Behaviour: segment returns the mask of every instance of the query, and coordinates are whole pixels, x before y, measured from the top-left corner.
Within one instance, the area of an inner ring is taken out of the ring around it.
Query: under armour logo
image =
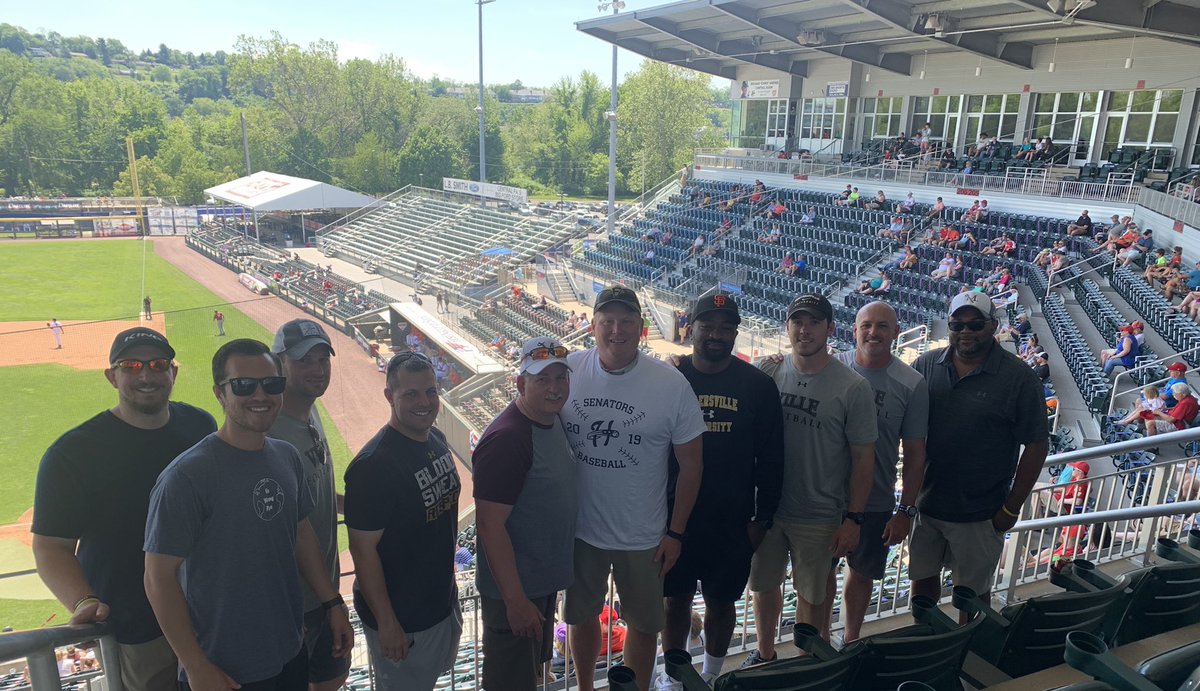
[[[704,417],[708,420],[714,420],[716,416],[716,411],[713,409],[705,409],[703,412]]]

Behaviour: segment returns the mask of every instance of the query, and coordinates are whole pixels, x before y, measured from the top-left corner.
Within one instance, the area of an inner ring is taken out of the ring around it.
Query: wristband
[[[674,539],[680,542],[684,540],[685,536],[683,533],[679,533],[674,531],[670,529],[667,529],[665,535]]]
[[[343,596],[339,594],[327,601],[321,603],[322,608],[325,612],[334,609],[335,607],[345,605],[345,602]]]
[[[1004,513],[1011,517],[1015,518],[1019,518],[1019,513],[1015,513],[1009,510],[1005,504],[1002,504],[1002,509]]]
[[[93,594],[87,594],[75,603],[74,607],[72,609],[72,613],[76,612],[82,606],[87,603],[91,601],[100,602],[99,598]]]

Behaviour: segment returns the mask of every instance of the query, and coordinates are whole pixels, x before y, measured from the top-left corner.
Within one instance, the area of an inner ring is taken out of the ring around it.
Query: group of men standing
[[[868,304],[855,316],[855,350],[833,357],[827,346],[835,327],[832,305],[821,295],[801,295],[787,309],[788,354],[750,365],[734,354],[740,316],[734,296],[702,297],[691,310],[693,353],[670,365],[641,353],[642,310],[635,291],[616,285],[597,295],[592,349],[572,353],[551,337],[527,340],[518,358],[517,399],[484,431],[473,456],[484,655],[482,686],[490,691],[533,689],[549,659],[558,595],[562,591],[578,685],[589,691],[604,642],[600,623],[611,573],[628,630],[622,655],[644,690],[652,680],[659,636],[664,649],[686,647],[697,586],[705,604],[703,679],[720,674],[735,625],[734,605],[748,583],[754,596],[758,644],[745,664],[774,660],[783,582],[790,562],[798,617],[828,636],[838,560],[849,561],[843,594],[846,641],[858,638],[874,581],[883,576],[889,547],[911,536],[913,593],[938,596],[942,568],[953,569],[955,583],[988,592],[1000,551],[1047,453],[1047,433],[1040,384],[1025,364],[995,343],[996,309],[982,293],[959,294],[949,306],[950,344],[906,365],[891,354],[899,330],[895,311],[882,301]],[[196,688],[331,689],[343,683],[352,636],[337,586],[336,517],[344,498],[335,494],[327,441],[314,405],[329,384],[332,344],[316,322],[298,319],[281,327],[272,347],[243,338],[226,343],[213,358],[214,392],[227,418],[219,430],[204,411],[168,401],[176,370],[167,339],[144,327],[117,336],[106,375],[118,392],[118,405],[66,434],[46,453],[39,476],[34,529],[39,572],[76,622],[110,620],[120,644],[127,686],[168,689],[177,678]],[[344,514],[357,576],[353,595],[380,688],[430,689],[456,657],[462,622],[453,572],[460,479],[444,435],[433,425],[441,407],[433,365],[421,352],[394,355],[385,368],[389,421],[352,461],[345,474]],[[903,486],[897,502],[895,490],[901,448]]]

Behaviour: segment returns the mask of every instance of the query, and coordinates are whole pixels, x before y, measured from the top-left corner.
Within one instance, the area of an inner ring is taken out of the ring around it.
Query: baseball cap
[[[976,309],[986,318],[990,319],[994,318],[995,307],[990,297],[983,293],[972,291],[957,294],[951,302],[948,313],[948,317],[952,316],[960,309],[966,307],[972,307]]]
[[[721,312],[729,315],[735,325],[740,324],[740,316],[738,306],[732,296],[721,294],[714,294],[699,299],[695,304],[690,319],[694,322],[705,314],[712,312]]]
[[[323,344],[329,347],[331,356],[335,354],[330,340],[322,326],[313,320],[305,319],[295,319],[284,324],[276,331],[271,351],[276,354],[286,354],[291,358],[297,359],[305,356],[316,345]]]
[[[641,312],[641,307],[636,292],[629,288],[624,286],[616,285],[604,289],[597,297],[593,310],[598,311],[611,303],[619,303],[639,313]]]
[[[170,358],[174,358],[176,353],[164,336],[148,328],[142,327],[135,327],[121,332],[115,337],[110,350],[109,362],[114,363],[127,351],[138,346],[153,346],[159,348]]]
[[[552,364],[559,363],[567,365],[566,349],[559,340],[549,337],[538,337],[524,341],[520,356],[519,374],[532,374],[536,375]],[[534,353],[538,357],[533,357]]]
[[[799,296],[792,301],[787,310],[787,316],[789,320],[797,313],[804,312],[829,322],[833,320],[833,310],[831,304],[823,295],[815,294],[805,294]]]
[[[1144,329],[1145,327],[1144,323],[1139,320],[1131,322],[1129,326],[1134,329]]]
[[[1183,372],[1187,371],[1187,365],[1181,362],[1176,362],[1167,367],[1168,371],[1178,371]]]
[[[1080,461],[1067,464],[1083,472],[1085,476],[1090,472],[1090,465],[1085,461]]]

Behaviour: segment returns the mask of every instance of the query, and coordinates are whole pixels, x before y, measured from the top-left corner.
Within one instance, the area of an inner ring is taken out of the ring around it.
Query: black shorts
[[[333,637],[327,613],[323,608],[317,608],[304,614],[304,646],[307,651],[308,661],[308,679],[310,683],[320,683],[340,678],[348,673],[350,666],[350,654],[338,659],[332,655]]]
[[[666,574],[663,587],[665,597],[693,597],[699,580],[704,598],[719,602],[735,602],[742,596],[748,580],[753,552],[747,531],[747,521],[722,525],[691,527],[682,547],[680,557],[671,571]]]
[[[857,548],[847,556],[847,561],[850,567],[859,574],[878,580],[883,578],[889,549],[882,537],[885,527],[894,514],[888,510],[881,512],[866,512],[860,531],[860,538]]]

